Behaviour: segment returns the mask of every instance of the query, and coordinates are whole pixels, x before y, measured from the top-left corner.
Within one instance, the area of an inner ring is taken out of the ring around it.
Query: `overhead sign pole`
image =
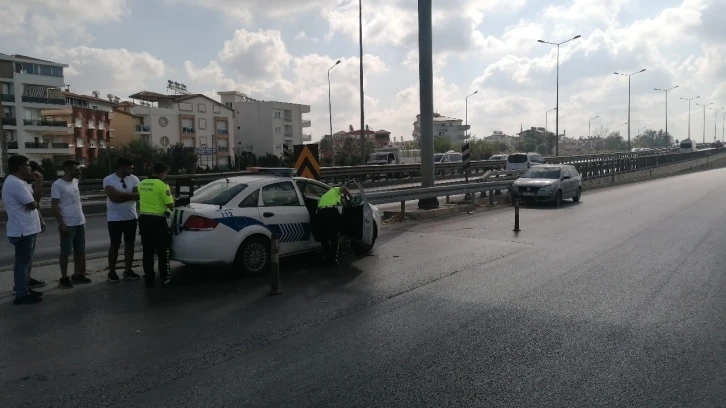
[[[433,95],[433,70],[432,47],[432,0],[418,0],[419,49],[419,78],[420,88],[421,158],[421,167],[422,187],[434,187],[434,157],[433,116],[434,112]],[[419,199],[418,207],[422,209],[431,209],[438,208],[439,204],[437,198]]]

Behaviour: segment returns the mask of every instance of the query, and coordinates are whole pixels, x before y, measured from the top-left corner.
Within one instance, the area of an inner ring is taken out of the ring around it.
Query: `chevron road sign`
[[[319,180],[320,176],[320,168],[318,150],[318,144],[304,144],[302,145],[294,145],[294,160],[295,166],[298,176]]]
[[[466,172],[467,171],[469,170],[471,166],[470,159],[470,145],[471,144],[467,143],[462,146],[462,152],[463,168]]]

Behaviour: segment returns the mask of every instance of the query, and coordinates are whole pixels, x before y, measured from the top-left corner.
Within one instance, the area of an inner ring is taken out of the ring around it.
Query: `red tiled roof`
[[[64,96],[81,99],[92,101],[102,102],[102,103],[114,105],[114,103],[113,102],[106,99],[103,99],[92,96],[72,93],[64,91],[63,94]]]

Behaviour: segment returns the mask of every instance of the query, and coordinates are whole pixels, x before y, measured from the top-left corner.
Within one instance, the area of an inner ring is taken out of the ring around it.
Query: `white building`
[[[218,92],[221,98],[221,102],[235,111],[235,125],[237,147],[239,151],[251,152],[259,157],[268,153],[278,156],[283,154],[283,146],[287,145],[292,151],[292,146],[312,141],[312,135],[304,133],[304,128],[311,127],[311,121],[303,119],[303,114],[310,113],[310,106],[298,104],[272,101],[259,101],[251,99],[239,92],[233,91]]]
[[[3,132],[7,142],[9,154],[22,154],[38,162],[45,158],[51,158],[57,163],[70,158],[74,158],[76,153],[72,125],[66,121],[55,119],[48,111],[67,110],[71,109],[61,90],[65,85],[63,70],[67,65],[20,55],[12,55],[0,54],[0,103]]]
[[[470,128],[466,125],[463,125],[463,120],[444,116],[434,112],[434,126],[433,133],[434,137],[445,137],[450,139],[453,144],[463,144],[467,138],[466,131]],[[415,141],[419,141],[421,136],[420,115],[417,115],[416,122],[414,122],[414,126],[413,137]]]
[[[493,134],[484,138],[485,141],[489,143],[503,143],[511,147],[515,146],[519,141],[519,137],[507,135],[502,132],[504,131],[493,131]]]
[[[131,113],[142,117],[142,125],[136,126],[136,135],[140,138],[147,140],[153,144],[165,148],[180,142],[186,147],[195,149],[199,159],[197,165],[203,167],[217,165],[222,168],[229,168],[232,164],[230,147],[234,146],[235,136],[234,127],[234,113],[232,109],[201,94],[173,95],[143,91],[128,97],[143,102],[130,108]]]

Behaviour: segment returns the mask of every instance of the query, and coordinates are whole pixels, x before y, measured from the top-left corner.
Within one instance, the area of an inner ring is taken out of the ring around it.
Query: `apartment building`
[[[119,108],[119,105],[114,106],[113,117],[113,132],[114,136],[110,141],[110,146],[114,148],[118,148],[122,146],[127,145],[138,138],[136,134],[137,127],[143,124],[143,117],[130,113],[131,107],[135,105],[129,102],[130,106],[126,109],[123,107]]]
[[[201,94],[163,94],[147,91],[143,91],[129,96],[132,100],[139,101],[132,106],[124,105],[121,109],[128,108],[128,112],[141,118],[142,123],[136,126],[135,135],[156,145],[165,148],[180,142],[187,148],[195,149],[199,159],[197,165],[203,167],[207,166],[211,167],[230,168],[233,162],[230,147],[234,147],[235,135],[234,129],[235,117],[233,109]]]
[[[23,154],[34,160],[40,161],[45,158],[51,158],[57,163],[76,156],[75,140],[72,124],[66,119],[67,115],[52,115],[58,111],[73,111],[61,89],[65,86],[63,71],[67,65],[25,56],[0,54],[0,103],[3,132],[8,144],[9,154]]]
[[[466,132],[470,127],[467,125],[463,125],[463,120],[444,116],[434,112],[433,125],[433,133],[434,137],[447,137],[452,143],[459,144],[463,144],[467,137]],[[420,115],[417,115],[416,120],[414,123],[414,129],[412,134],[415,141],[420,141],[421,134]]]
[[[241,93],[234,91],[218,92],[222,103],[235,111],[235,117],[236,147],[239,152],[251,152],[258,156],[264,155],[268,153],[278,156],[282,156],[285,145],[291,149],[293,145],[301,144],[312,141],[312,136],[308,133],[304,133],[304,129],[311,127],[311,122],[303,118],[303,114],[310,113],[310,106],[298,104],[272,101],[259,101],[253,100]]]

